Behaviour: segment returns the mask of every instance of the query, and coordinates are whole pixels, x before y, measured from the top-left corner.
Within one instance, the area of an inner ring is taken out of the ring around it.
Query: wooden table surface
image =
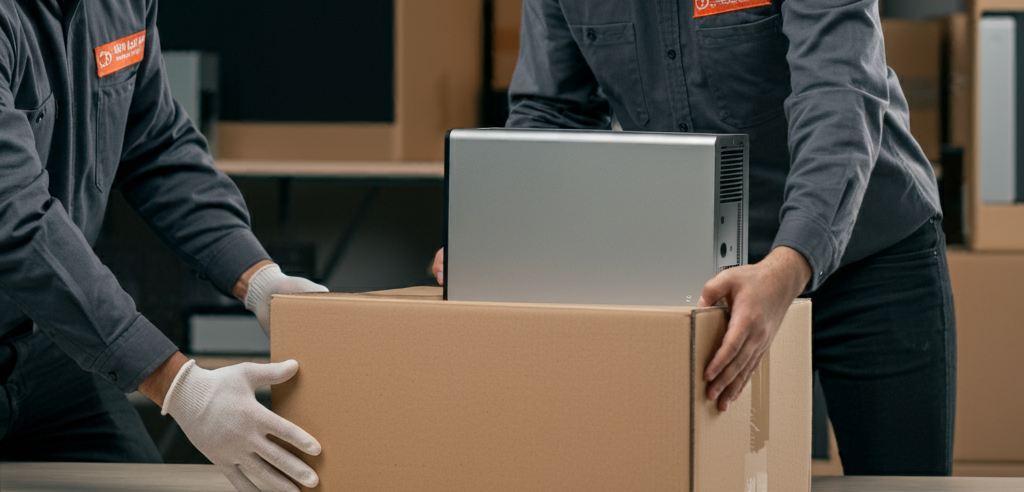
[[[214,465],[166,465],[91,463],[0,463],[0,489],[4,492],[188,492],[231,492],[235,490]],[[1024,478],[1007,478],[869,477],[816,477],[813,481],[812,492],[995,492],[1024,491]]]
[[[833,477],[814,477],[812,487],[812,492],[1008,492],[1012,491],[1019,492],[1024,491],[1024,478],[984,478],[962,477],[854,477],[837,476]]]

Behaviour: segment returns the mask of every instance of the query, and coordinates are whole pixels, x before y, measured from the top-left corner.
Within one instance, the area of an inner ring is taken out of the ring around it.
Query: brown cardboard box
[[[958,334],[958,379],[954,459],[958,462],[1001,464],[1024,464],[1024,398],[1024,358],[1021,353],[1024,342],[1024,282],[1024,253],[989,253],[958,250],[947,253],[953,290]]]
[[[314,435],[324,447],[321,456],[305,459],[320,473],[320,490],[511,491],[515,490],[776,491],[809,491],[811,430],[810,301],[795,302],[772,346],[748,387],[724,414],[705,398],[701,373],[725,333],[725,308],[704,308],[488,303],[441,301],[439,289],[423,288],[365,295],[338,294],[275,296],[272,305],[272,360],[297,359],[300,369],[295,378],[272,389],[272,409]]]
[[[969,38],[969,20],[967,15],[963,13],[950,15],[947,21],[949,56],[948,102],[949,112],[947,127],[950,143],[962,147],[966,146],[972,138],[972,105],[970,87],[972,81],[971,46]]]
[[[497,90],[508,90],[518,57],[522,9],[523,0],[493,0],[493,20],[492,33],[493,45],[492,52],[493,74],[490,82],[492,87]]]
[[[897,75],[909,105],[911,132],[931,161],[939,161],[941,154],[940,78],[941,80],[942,40],[943,24],[937,21],[914,21],[890,19],[883,19],[882,26],[887,64]]]

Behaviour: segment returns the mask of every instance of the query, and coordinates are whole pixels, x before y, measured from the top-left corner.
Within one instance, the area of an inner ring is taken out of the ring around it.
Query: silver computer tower
[[[658,305],[695,305],[705,282],[723,269],[747,263],[748,172],[749,151],[746,136],[565,130],[474,129],[450,131],[446,143],[446,201],[447,229],[445,295],[449,300]]]

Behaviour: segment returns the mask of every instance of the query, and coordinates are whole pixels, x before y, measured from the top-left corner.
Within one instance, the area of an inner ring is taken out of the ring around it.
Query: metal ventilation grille
[[[736,261],[737,265],[742,265],[746,263],[744,260],[745,251],[743,238],[744,210],[742,206],[738,208],[737,232],[736,253]]]
[[[740,202],[743,198],[744,162],[744,150],[741,146],[740,148],[721,149],[721,171],[719,183],[719,191],[720,203]]]

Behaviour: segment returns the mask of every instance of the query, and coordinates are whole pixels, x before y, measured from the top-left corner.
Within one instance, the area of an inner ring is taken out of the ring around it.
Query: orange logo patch
[[[694,17],[696,18],[740,10],[757,7],[771,5],[771,0],[694,0]]]
[[[98,76],[103,77],[143,60],[146,34],[145,30],[118,40],[105,44],[94,49],[97,65]]]

